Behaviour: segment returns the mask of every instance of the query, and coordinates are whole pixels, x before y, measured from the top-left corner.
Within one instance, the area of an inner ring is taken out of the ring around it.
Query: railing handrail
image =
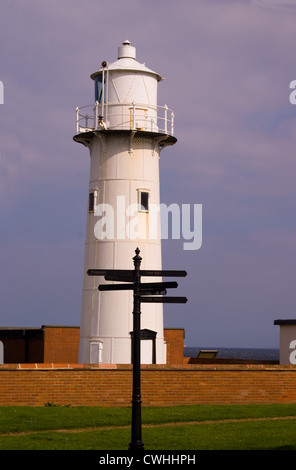
[[[76,130],[77,134],[91,130],[98,130],[103,128],[108,129],[111,120],[119,116],[122,118],[121,124],[116,124],[112,126],[112,121],[110,127],[115,129],[126,128],[129,121],[130,129],[136,129],[136,122],[142,122],[149,125],[157,132],[164,132],[165,134],[174,135],[174,115],[173,110],[166,105],[162,106],[158,105],[152,105],[145,103],[105,103],[103,105],[96,101],[94,104],[76,107]],[[116,107],[129,109],[130,113],[111,113]],[[140,110],[148,111],[148,114],[142,116],[136,114]],[[90,114],[84,112],[87,108],[91,110]],[[158,127],[159,122],[162,122],[164,126]],[[93,125],[89,126],[90,121]]]

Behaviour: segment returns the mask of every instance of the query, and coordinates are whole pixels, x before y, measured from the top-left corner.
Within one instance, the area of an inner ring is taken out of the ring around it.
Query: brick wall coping
[[[168,365],[157,365],[142,365],[140,370],[153,372],[158,371],[204,371],[234,370],[237,371],[256,371],[260,370],[265,371],[296,371],[296,365],[250,364],[200,364]],[[132,371],[132,365],[128,364],[75,364],[65,363],[61,364],[55,363],[35,363],[29,364],[27,363],[19,364],[0,364],[0,371],[9,371],[48,370],[62,371],[69,370],[79,370],[83,371],[88,370],[111,370]]]

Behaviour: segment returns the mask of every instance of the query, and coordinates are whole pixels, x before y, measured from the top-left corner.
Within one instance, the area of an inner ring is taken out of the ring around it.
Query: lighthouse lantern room
[[[98,290],[98,285],[108,282],[101,276],[87,276],[87,269],[131,269],[135,249],[139,247],[142,259],[142,269],[160,270],[162,266],[161,255],[159,168],[160,153],[163,148],[176,142],[174,135],[174,113],[166,106],[157,106],[157,87],[162,77],[136,60],[136,49],[126,40],[118,49],[118,60],[112,63],[103,61],[99,70],[91,75],[94,85],[95,101],[93,105],[76,108],[76,133],[73,139],[88,148],[90,156],[90,170],[87,212],[84,270],[80,330],[79,363],[132,363],[133,291],[122,291],[106,292]],[[156,304],[142,304],[141,319],[142,336],[141,345],[141,363],[166,363],[166,347],[163,330],[163,306]]]

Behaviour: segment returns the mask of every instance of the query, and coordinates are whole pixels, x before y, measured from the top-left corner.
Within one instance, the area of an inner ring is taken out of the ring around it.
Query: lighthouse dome
[[[146,67],[145,63],[141,63],[136,60],[136,48],[131,45],[130,41],[126,40],[122,44],[118,49],[118,60],[112,63],[103,62],[102,67],[97,71],[91,74],[91,78],[95,79],[97,75],[102,74],[103,69],[107,67],[109,71],[122,71],[126,70],[130,71],[150,74],[154,75],[157,81],[162,81],[163,77],[157,73],[147,67]]]
[[[82,112],[79,107],[77,111],[77,133],[94,130],[103,130],[108,131],[113,130],[129,130],[162,133],[168,135],[174,135],[174,113],[166,106],[158,106],[158,84],[163,78],[157,73],[136,60],[136,49],[129,40],[125,40],[118,48],[117,60],[111,63],[103,61],[100,69],[90,75],[94,83],[95,104],[93,108],[94,118],[90,117],[85,108]]]
[[[136,57],[136,51],[135,47],[131,46],[131,44],[129,40],[127,40],[122,43],[122,44],[123,45],[118,48],[118,59],[123,58],[130,58],[135,59]]]

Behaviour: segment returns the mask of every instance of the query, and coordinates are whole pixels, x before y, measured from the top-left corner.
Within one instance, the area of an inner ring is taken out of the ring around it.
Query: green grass
[[[197,405],[172,407],[142,408],[142,438],[146,450],[256,450],[287,449],[296,450],[296,405],[235,405],[231,406],[217,405]],[[44,406],[46,407],[0,407],[0,450],[127,450],[130,440],[131,408],[67,407]],[[273,419],[263,420],[262,418],[281,418],[293,416],[295,419]]]

